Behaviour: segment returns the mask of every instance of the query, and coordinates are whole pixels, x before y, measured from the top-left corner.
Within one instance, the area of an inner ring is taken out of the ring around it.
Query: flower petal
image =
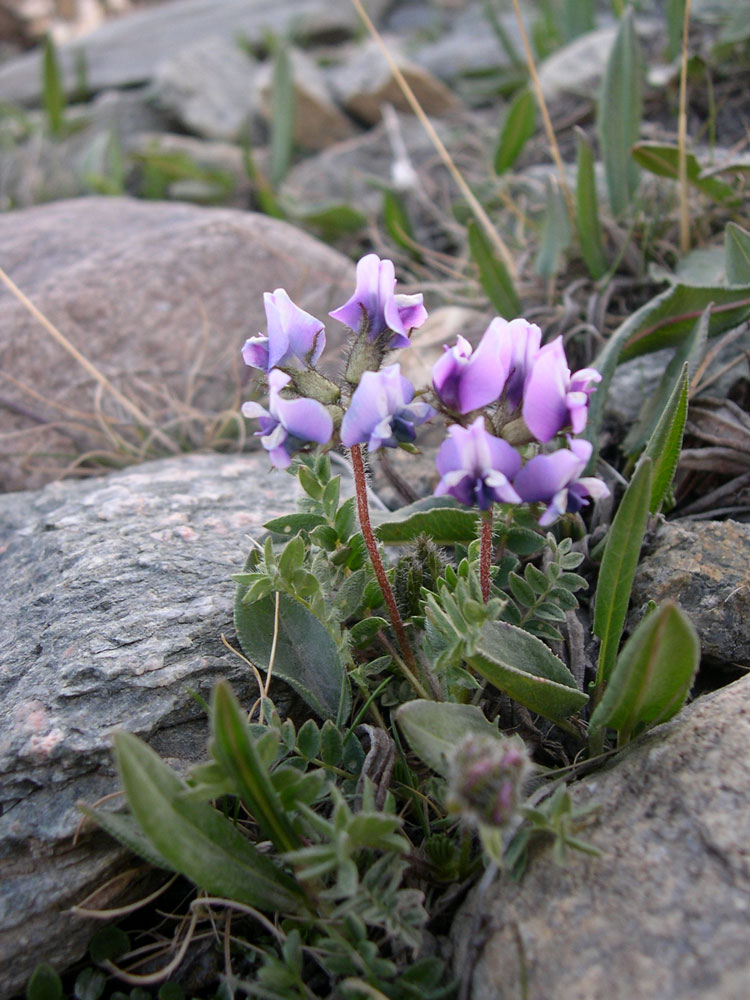
[[[561,336],[539,350],[534,360],[525,384],[522,411],[523,418],[527,426],[537,439],[542,442],[548,441],[571,422],[566,403],[566,395],[570,377]]]

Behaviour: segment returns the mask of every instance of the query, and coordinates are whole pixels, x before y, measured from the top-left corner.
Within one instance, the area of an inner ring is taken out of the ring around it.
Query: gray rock
[[[144,737],[180,770],[206,753],[205,717],[189,689],[207,698],[216,680],[228,677],[244,703],[255,699],[254,683],[245,663],[222,645],[221,634],[232,637],[233,572],[240,571],[252,535],[258,535],[266,518],[293,510],[294,478],[270,472],[266,454],[238,456],[188,455],[147,464],[96,481],[55,483],[39,491],[0,495],[0,563],[6,587],[0,607],[0,997],[12,996],[41,959],[62,967],[79,958],[91,933],[91,923],[66,911],[104,880],[133,863],[115,843],[88,829],[75,847],[70,842],[81,817],[75,801],[93,802],[118,788],[110,752],[112,731],[121,727]],[[98,903],[108,906],[123,890],[123,884],[111,888]]]
[[[609,55],[617,33],[617,24],[585,33],[562,47],[546,58],[539,68],[539,78],[545,98],[551,101],[567,93],[592,97],[596,92],[601,82]]]
[[[348,112],[365,123],[374,124],[380,121],[382,104],[388,103],[399,111],[410,112],[411,108],[378,44],[373,39],[350,50],[349,58],[330,75],[337,99]],[[435,76],[406,57],[397,38],[389,36],[384,39],[391,57],[406,80],[426,114],[440,116],[455,111],[461,106],[454,94]]]
[[[284,222],[245,212],[115,198],[88,198],[0,215],[0,236],[5,270],[43,313],[108,378],[146,410],[154,427],[172,421],[171,427],[199,446],[237,429],[236,412],[243,397],[247,399],[249,373],[239,355],[244,339],[266,329],[262,292],[283,286],[301,307],[324,320],[328,311],[348,299],[355,284],[352,261]],[[145,442],[128,414],[108,391],[99,396],[96,382],[6,290],[0,291],[0,368],[8,377],[0,388],[0,431],[4,442],[0,458],[0,490],[28,488],[55,479],[84,452],[104,450],[116,464],[127,464],[138,456],[116,447],[112,432],[129,437],[137,452]],[[329,343],[324,359],[334,371],[340,366],[344,326],[330,322]],[[165,455],[168,444],[160,437],[156,452]]]
[[[154,81],[154,96],[160,106],[171,112],[181,124],[196,135],[212,140],[236,140],[247,136],[255,146],[264,134],[256,104],[258,63],[233,40],[211,36],[179,50],[159,64]]]
[[[509,1000],[522,995],[531,1000],[631,1000],[634,996],[658,1000],[745,1000],[750,979],[747,931],[750,908],[750,790],[746,753],[750,738],[750,677],[698,700],[673,720],[651,732],[606,769],[578,783],[571,791],[575,806],[599,805],[581,836],[601,850],[600,858],[573,851],[565,868],[556,866],[547,847],[534,857],[520,884],[503,877],[480,900],[474,891],[453,925],[458,950],[456,968],[471,977],[471,1000]],[[479,934],[473,919],[475,906],[480,908]]]
[[[209,0],[172,0],[107,22],[90,34],[60,47],[59,57],[66,87],[74,88],[76,53],[85,53],[88,87],[95,91],[109,87],[126,86],[151,80],[161,62],[180,50],[210,36],[217,36],[231,43],[240,35],[253,46],[264,47],[269,33],[283,37],[293,36],[305,41],[351,36],[359,27],[358,15],[350,3],[332,4],[326,0],[222,0],[221,5]],[[41,92],[41,56],[35,51],[0,66],[0,100],[27,103],[39,102]],[[370,0],[367,7],[371,17],[378,21],[388,0]]]
[[[290,64],[294,94],[294,143],[302,149],[311,150],[323,149],[356,134],[357,130],[354,124],[333,101],[325,75],[312,58],[299,49],[291,49],[290,54]],[[273,113],[273,66],[268,62],[259,73],[257,85],[264,116],[270,125]]]
[[[677,521],[660,521],[650,538],[635,575],[631,602],[633,609],[630,620],[631,628],[639,621],[650,598],[658,603],[670,599],[677,602],[695,625],[701,642],[701,654],[704,661],[728,667],[750,667],[750,586],[747,561],[750,556],[750,525],[731,520],[719,521]]]

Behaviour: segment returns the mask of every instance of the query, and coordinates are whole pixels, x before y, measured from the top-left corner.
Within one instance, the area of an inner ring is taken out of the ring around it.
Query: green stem
[[[360,526],[373,568],[390,616],[392,625],[402,654],[411,674],[418,675],[419,671],[414,655],[379,553],[377,543],[371,528],[364,463],[360,444],[356,444],[351,447],[351,453]]]
[[[490,595],[490,574],[492,554],[492,533],[493,515],[492,506],[488,510],[482,512],[481,519],[480,548],[480,582],[483,601],[487,605]]]

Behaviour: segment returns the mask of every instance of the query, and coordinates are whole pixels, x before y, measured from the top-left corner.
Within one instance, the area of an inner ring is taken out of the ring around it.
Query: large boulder
[[[111,753],[111,733],[119,727],[142,736],[181,771],[205,754],[207,739],[205,714],[191,691],[207,699],[216,680],[227,677],[243,702],[249,705],[258,693],[248,665],[222,643],[222,633],[236,646],[232,627],[233,573],[241,570],[251,536],[258,536],[266,519],[293,510],[295,479],[283,473],[270,474],[267,455],[194,454],[153,462],[94,481],[53,483],[38,491],[0,495],[0,709],[0,999],[20,991],[37,962],[47,960],[61,969],[82,956],[92,932],[92,922],[68,911],[97,888],[96,906],[106,908],[136,889],[144,869],[106,836],[88,827],[75,844],[72,839],[81,818],[76,801],[91,803],[118,789]]]
[[[354,267],[349,259],[286,223],[258,214],[169,203],[150,203],[121,198],[93,197],[52,204],[0,215],[1,266],[48,320],[109,380],[135,402],[152,424],[133,432],[134,416],[65,350],[43,325],[4,288],[0,289],[0,370],[4,375],[0,392],[0,434],[6,435],[0,454],[0,491],[35,487],[58,476],[83,453],[92,451],[109,463],[121,464],[137,456],[139,439],[148,455],[171,447],[158,430],[169,423],[172,435],[199,446],[238,430],[234,417],[247,387],[248,372],[239,355],[244,339],[266,329],[262,293],[283,286],[301,307],[324,320],[328,311],[349,298],[354,286]],[[330,321],[327,357],[334,370],[340,366],[344,326]]]
[[[575,807],[598,806],[585,829],[578,834],[602,851],[598,858],[571,851],[566,867],[555,865],[549,848],[534,857],[520,884],[502,876],[482,897],[475,890],[454,924],[458,973],[471,981],[471,1000],[503,1000],[523,996],[531,1000],[632,1000],[745,1000],[750,982],[750,958],[747,945],[750,908],[750,783],[746,759],[750,736],[750,677],[698,700],[673,720],[653,731],[619,756],[610,767],[581,781],[571,791]]]

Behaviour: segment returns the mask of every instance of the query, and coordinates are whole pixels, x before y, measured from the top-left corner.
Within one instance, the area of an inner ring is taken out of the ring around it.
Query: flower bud
[[[468,733],[456,748],[450,766],[448,805],[452,810],[464,813],[478,826],[505,827],[516,813],[521,799],[523,785],[530,766],[528,751],[521,738]]]

